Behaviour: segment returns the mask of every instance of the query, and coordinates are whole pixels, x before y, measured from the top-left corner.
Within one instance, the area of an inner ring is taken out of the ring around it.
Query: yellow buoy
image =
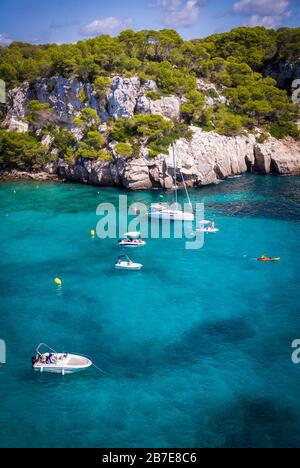
[[[62,284],[62,282],[59,278],[55,278],[54,281],[55,284],[59,286],[63,285]]]
[[[13,194],[16,194],[16,190],[13,190]]]
[[[95,237],[95,230],[93,229],[91,229],[90,233],[91,237]]]
[[[37,185],[36,188],[39,189],[39,185]]]

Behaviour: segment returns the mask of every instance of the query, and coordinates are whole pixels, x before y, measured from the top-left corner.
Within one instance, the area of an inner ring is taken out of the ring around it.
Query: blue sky
[[[105,33],[116,35],[123,29],[131,28],[135,30],[172,28],[177,30],[184,38],[188,39],[206,36],[213,33],[226,31],[241,25],[263,25],[267,27],[276,28],[283,26],[298,27],[300,23],[300,0],[124,0],[53,0],[46,2],[39,0],[1,0],[0,9],[0,44],[5,45],[15,40],[37,43],[55,42],[59,43],[71,42]]]

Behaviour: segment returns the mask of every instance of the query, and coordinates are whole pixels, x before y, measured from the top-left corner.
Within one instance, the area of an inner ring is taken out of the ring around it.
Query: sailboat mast
[[[175,199],[176,205],[178,202],[177,188],[176,171],[176,161],[175,150],[174,143],[172,147],[173,149],[173,161],[174,171],[173,175],[174,181]]]
[[[188,200],[188,202],[191,208],[192,208],[192,205],[189,195],[186,184],[184,178],[182,171],[181,173],[182,181],[184,186],[186,195]]]

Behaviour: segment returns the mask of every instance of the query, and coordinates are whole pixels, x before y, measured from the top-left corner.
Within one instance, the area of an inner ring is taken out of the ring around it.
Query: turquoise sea
[[[96,207],[102,201],[117,202],[119,190],[71,184],[25,182],[0,184],[0,291],[0,336],[7,345],[7,364],[0,366],[0,447],[189,447],[300,446],[300,400],[299,396],[300,366],[291,362],[291,342],[300,335],[300,178],[245,176],[190,192],[192,201],[205,202],[205,218],[214,219],[221,232],[206,236],[203,249],[186,251],[183,239],[148,239],[146,248],[130,251],[131,258],[144,264],[141,272],[118,272],[113,268],[119,249],[115,240],[91,239],[89,230],[97,224]],[[67,376],[34,373],[29,360],[41,340],[58,350],[88,355],[103,372],[93,368],[81,373]],[[156,202],[170,199],[171,193],[151,192],[128,193],[130,201]],[[281,257],[281,262],[261,263],[254,259],[262,254]],[[56,277],[62,278],[63,286],[58,288],[52,280]]]

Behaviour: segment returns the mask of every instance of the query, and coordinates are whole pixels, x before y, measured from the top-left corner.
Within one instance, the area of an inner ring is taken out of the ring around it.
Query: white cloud
[[[233,4],[233,10],[235,13],[249,18],[248,23],[251,26],[262,26],[273,29],[280,27],[283,23],[285,18],[289,17],[292,13],[290,9],[290,0],[240,0]]]
[[[167,14],[164,21],[167,26],[184,27],[188,27],[196,23],[198,19],[199,13],[199,6],[198,1],[194,0],[188,0],[180,9],[171,11]]]
[[[171,27],[189,27],[193,25],[198,21],[200,9],[201,5],[206,3],[207,0],[157,0],[156,2],[151,4],[150,6],[155,7],[162,8],[165,14],[163,22],[166,26]]]
[[[177,10],[181,7],[182,1],[183,0],[157,0],[157,1],[149,5],[154,8],[159,7],[164,8],[168,11],[172,11]]]
[[[10,37],[4,34],[0,34],[0,45],[8,45],[13,41],[9,38]]]
[[[130,18],[124,20],[116,18],[117,17],[109,17],[98,20],[95,20],[83,27],[79,34],[86,36],[96,36],[102,34],[108,34],[112,35],[117,34],[123,30],[131,28],[133,23],[132,19]]]
[[[270,16],[281,15],[285,13],[289,7],[290,0],[240,0],[235,3],[233,8],[236,13],[248,15],[251,14],[256,14],[266,16]]]
[[[281,20],[283,18],[276,16],[268,16],[252,15],[249,20],[249,25],[253,27],[256,26],[262,26],[269,29],[275,29],[280,26]]]

